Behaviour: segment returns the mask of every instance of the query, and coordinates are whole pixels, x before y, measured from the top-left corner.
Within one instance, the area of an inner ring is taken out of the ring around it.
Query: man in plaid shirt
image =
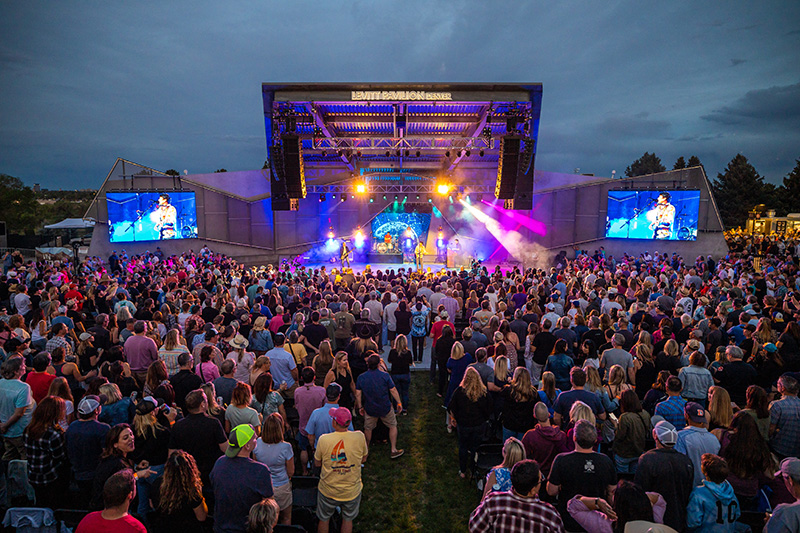
[[[522,460],[513,467],[511,475],[512,492],[494,492],[489,494],[470,516],[469,525],[469,533],[563,533],[564,529],[561,517],[553,506],[538,499],[542,478],[538,464],[532,460]]]
[[[66,338],[68,331],[68,327],[62,323],[58,323],[52,326],[52,337],[46,344],[46,350],[52,354],[55,349],[59,347],[63,347],[65,352],[65,358],[73,354],[72,346]]]
[[[681,397],[682,387],[682,383],[680,379],[672,375],[667,381],[666,386],[667,399],[657,404],[655,410],[654,414],[661,417],[675,427],[679,431],[686,427],[686,422],[684,412],[686,401]]]

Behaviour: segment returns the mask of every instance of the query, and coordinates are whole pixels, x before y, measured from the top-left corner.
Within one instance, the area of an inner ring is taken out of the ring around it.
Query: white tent
[[[47,229],[82,229],[94,227],[95,223],[93,220],[87,220],[80,218],[67,218],[57,223],[44,226],[46,230]]]

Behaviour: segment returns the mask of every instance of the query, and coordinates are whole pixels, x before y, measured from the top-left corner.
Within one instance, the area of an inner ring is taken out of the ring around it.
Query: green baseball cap
[[[225,453],[227,457],[232,458],[237,456],[240,450],[252,440],[255,438],[255,430],[250,424],[240,424],[231,430],[228,440],[229,445]]]

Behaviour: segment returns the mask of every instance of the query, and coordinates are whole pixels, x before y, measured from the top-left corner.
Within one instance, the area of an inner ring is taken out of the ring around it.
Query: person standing
[[[251,425],[241,424],[232,429],[227,442],[228,446],[225,454],[216,461],[210,475],[215,500],[214,513],[214,532],[219,533],[244,533],[250,508],[264,498],[273,497],[273,489],[270,470],[267,466],[251,459],[250,455],[256,447],[256,433]]]
[[[0,372],[3,378],[0,382],[0,433],[3,439],[4,451],[2,461],[10,461],[16,459],[26,460],[26,453],[23,435],[24,431],[29,424],[35,407],[31,388],[28,384],[21,381],[21,377],[26,373],[25,360],[21,357],[12,357],[4,362],[0,368]]]
[[[575,444],[575,451],[558,455],[553,462],[550,472],[547,491],[550,496],[558,496],[558,511],[564,519],[566,530],[577,531],[581,529],[579,525],[568,513],[567,506],[570,499],[579,494],[586,496],[610,500],[616,483],[616,474],[613,462],[606,455],[592,451],[597,441],[597,431],[595,425],[587,420],[579,420],[574,427],[573,437]]]
[[[707,422],[704,408],[695,402],[688,402],[685,407],[684,414],[687,425],[684,429],[678,432],[678,437],[675,447],[677,451],[686,455],[692,461],[694,468],[694,486],[701,486],[703,479],[703,474],[701,468],[702,457],[704,453],[717,454],[720,448],[720,441],[704,427]]]
[[[329,529],[329,521],[338,506],[341,510],[342,520],[341,533],[352,533],[353,523],[359,512],[363,484],[361,478],[361,465],[365,463],[368,455],[368,442],[363,432],[348,430],[351,425],[351,413],[347,408],[329,408],[328,414],[331,418],[334,431],[319,437],[314,458],[315,465],[321,469],[317,500],[318,533],[327,533]]]
[[[686,525],[686,510],[693,487],[694,475],[694,468],[691,460],[685,455],[673,449],[678,439],[678,433],[673,425],[666,421],[660,421],[655,426],[652,433],[657,447],[643,454],[639,460],[635,476],[635,482],[648,492],[659,492],[666,502],[666,510],[664,516],[664,523],[678,531],[682,531]]]
[[[361,406],[360,412],[365,418],[364,429],[367,445],[370,441],[372,433],[376,426],[379,418],[389,429],[389,439],[391,447],[391,458],[396,459],[403,455],[404,450],[397,448],[396,443],[398,434],[397,421],[391,400],[395,400],[397,413],[401,412],[403,407],[399,394],[389,374],[379,369],[381,359],[379,355],[375,354],[369,356],[367,360],[368,370],[359,376],[356,385],[356,403]]]
[[[775,509],[765,527],[764,533],[789,533],[793,531],[800,531],[800,459],[792,457],[781,460],[779,471],[776,473],[781,476],[786,487],[795,500],[795,502],[778,505]]]
[[[270,372],[272,373],[275,383],[280,386],[282,395],[286,398],[293,398],[294,391],[298,385],[297,381],[299,377],[296,362],[293,356],[284,349],[285,337],[282,333],[277,333],[274,338],[275,347],[266,353],[271,363]]]
[[[512,490],[508,492],[491,492],[472,513],[469,520],[469,533],[515,533],[525,531],[535,531],[539,533],[561,533],[565,531],[561,516],[551,504],[539,501],[538,496],[543,479],[538,464],[532,460],[521,460],[511,469],[511,480]]]
[[[141,320],[134,323],[133,334],[125,341],[124,346],[125,355],[131,368],[131,371],[139,386],[144,386],[148,369],[151,364],[159,359],[158,352],[158,348],[154,340],[146,336],[147,330],[147,323]]]
[[[77,407],[77,420],[70,424],[65,434],[66,440],[67,452],[75,480],[78,486],[80,497],[85,498],[91,494],[94,475],[96,469],[105,444],[106,437],[110,429],[110,425],[97,421],[101,408],[101,402],[99,397],[94,395],[87,395],[82,398]],[[87,500],[82,508],[88,508],[89,502]]]
[[[203,390],[194,390],[187,395],[185,403],[187,415],[172,426],[169,443],[169,454],[178,449],[182,449],[194,457],[204,483],[208,485],[209,475],[216,461],[227,448],[225,433],[219,420],[208,415],[208,400]]]
[[[423,260],[424,256],[427,252],[423,243],[422,240],[418,240],[414,253],[415,255],[415,266],[418,271],[423,269]]]
[[[28,478],[35,491],[37,506],[55,509],[69,484],[69,470],[64,433],[58,422],[65,417],[65,402],[61,397],[49,396],[44,398],[34,411],[31,421],[25,431],[25,443],[28,466]]]
[[[299,417],[299,430],[297,434],[297,439],[303,473],[303,475],[307,475],[308,471],[309,455],[310,446],[306,427],[313,411],[321,407],[325,404],[326,392],[323,387],[315,385],[315,370],[311,367],[304,367],[301,373],[303,385],[297,388],[294,393],[295,408],[297,409]]]
[[[403,408],[401,413],[407,416],[409,403],[410,371],[410,367],[413,366],[413,357],[411,351],[409,351],[406,336],[401,334],[397,336],[389,353],[388,360],[391,365],[390,373],[393,381],[398,389],[401,399]]]
[[[791,376],[785,375],[778,378],[777,389],[783,397],[770,405],[770,438],[769,442],[772,449],[779,457],[797,457],[800,453],[800,399],[798,399],[798,381]]]

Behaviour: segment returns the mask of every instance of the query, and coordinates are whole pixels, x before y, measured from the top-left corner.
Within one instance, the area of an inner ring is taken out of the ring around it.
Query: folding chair
[[[35,492],[28,479],[27,461],[18,459],[9,461],[7,480],[7,495],[9,504],[19,506],[29,502],[35,504]]]
[[[483,444],[479,446],[475,454],[474,465],[472,470],[473,476],[476,481],[478,490],[482,492],[484,488],[485,480],[486,476],[491,469],[495,466],[502,463],[503,459],[502,450],[504,445],[492,443],[493,444]]]
[[[307,509],[316,512],[319,477],[313,476],[293,476],[292,482],[293,509],[298,508]]]
[[[12,527],[17,533],[58,533],[57,523],[53,511],[47,508],[21,507],[15,507],[7,510],[2,524],[6,528]]]

